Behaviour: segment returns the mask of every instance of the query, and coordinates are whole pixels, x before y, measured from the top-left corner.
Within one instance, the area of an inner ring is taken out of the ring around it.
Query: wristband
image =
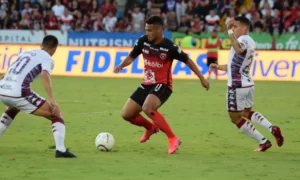
[[[233,34],[233,32],[231,28],[229,31],[228,29],[228,34],[231,35]]]

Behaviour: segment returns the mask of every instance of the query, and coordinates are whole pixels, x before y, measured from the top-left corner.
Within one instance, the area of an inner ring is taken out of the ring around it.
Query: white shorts
[[[29,114],[34,112],[38,109],[46,102],[45,98],[42,97],[37,94],[38,93],[32,92],[32,94],[28,96],[24,97],[14,97],[2,95],[0,95],[0,101],[6,105],[8,110],[12,108],[16,108],[19,109],[19,110]]]
[[[253,107],[254,103],[254,86],[250,87],[242,88],[234,88],[228,87],[227,92],[226,98],[227,102],[227,111],[232,112],[237,112],[242,111],[246,108],[250,108]]]

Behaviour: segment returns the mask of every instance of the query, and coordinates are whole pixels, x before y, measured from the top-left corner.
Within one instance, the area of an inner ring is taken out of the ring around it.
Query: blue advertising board
[[[121,47],[132,47],[138,39],[146,33],[142,33],[134,32],[136,33],[125,32],[121,33],[115,32],[104,32],[98,31],[96,32],[69,32],[68,35],[68,45],[73,46],[106,46]],[[168,31],[164,32],[164,36],[169,39],[173,38],[172,37],[172,33]]]

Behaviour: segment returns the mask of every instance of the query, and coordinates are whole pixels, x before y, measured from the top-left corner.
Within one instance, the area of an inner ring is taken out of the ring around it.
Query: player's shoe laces
[[[69,152],[68,148],[65,152],[63,152],[56,150],[56,154],[55,157],[58,158],[76,158],[76,156],[70,152]]]
[[[159,132],[159,128],[154,125],[153,125],[151,129],[150,130],[146,130],[144,134],[140,139],[140,143],[143,143],[150,139],[150,136],[155,133],[158,133]]]
[[[272,144],[268,139],[264,144],[260,144],[258,148],[259,149],[254,150],[257,152],[263,152],[270,148],[271,148]]]
[[[169,147],[168,154],[172,154],[176,152],[178,150],[178,146],[182,143],[178,137],[172,137],[174,138],[170,138],[169,141]]]
[[[272,129],[272,133],[275,138],[277,142],[277,144],[280,148],[283,144],[284,142],[284,137],[282,135],[280,128],[277,126],[273,126]]]

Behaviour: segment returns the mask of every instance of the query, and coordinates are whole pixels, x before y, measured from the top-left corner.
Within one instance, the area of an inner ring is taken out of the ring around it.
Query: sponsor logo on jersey
[[[144,43],[145,46],[149,46],[150,48],[151,45],[149,43],[145,42]]]
[[[160,50],[167,52],[170,51],[168,49],[161,47],[160,46]]]
[[[160,53],[160,57],[163,61],[164,60],[167,58],[167,54],[165,53]]]
[[[145,71],[144,77],[144,81],[147,83],[156,83],[155,77],[155,73],[150,69],[149,69]]]
[[[142,52],[146,54],[149,54],[149,50],[145,49],[143,49]]]
[[[10,85],[4,84],[0,86],[1,89],[10,90],[12,90],[12,86]]]
[[[155,51],[159,51],[160,50],[152,47],[149,48]]]
[[[3,80],[9,82],[17,82],[17,80],[16,80],[11,77],[7,77]]]
[[[179,54],[182,52],[181,48],[175,44],[174,45],[172,45],[176,47]]]
[[[149,66],[155,68],[162,68],[163,67],[163,63],[156,62],[152,62],[146,59],[145,58],[144,62],[146,66]]]

